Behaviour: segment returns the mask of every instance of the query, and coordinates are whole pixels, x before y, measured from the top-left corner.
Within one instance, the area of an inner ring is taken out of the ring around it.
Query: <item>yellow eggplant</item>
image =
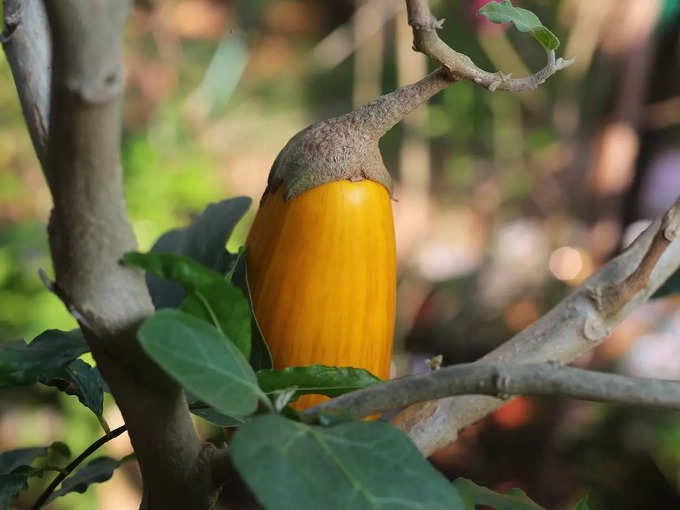
[[[390,193],[383,184],[367,179],[356,181],[342,179],[324,183],[302,192],[286,201],[283,186],[264,196],[247,240],[248,275],[256,318],[271,349],[275,368],[316,364],[364,368],[383,379],[388,378],[393,337],[396,291],[396,263],[394,229]],[[324,396],[306,395],[293,405],[300,411],[325,400]]]

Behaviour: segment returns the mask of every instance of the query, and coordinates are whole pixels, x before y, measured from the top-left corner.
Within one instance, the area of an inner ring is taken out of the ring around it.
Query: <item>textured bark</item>
[[[213,477],[213,460],[224,455],[197,438],[181,387],[150,360],[141,349],[135,336],[139,324],[154,311],[141,272],[121,267],[118,262],[123,253],[136,249],[136,242],[126,212],[120,161],[121,97],[124,81],[121,58],[123,28],[131,3],[123,0],[45,0],[44,10],[42,0],[4,0],[5,30],[3,34],[4,48],[11,66],[27,123],[54,201],[48,232],[57,281],[50,285],[77,319],[122,412],[141,467],[144,484],[143,509],[211,509],[220,489]]]
[[[47,150],[47,136],[48,130],[51,53],[51,43],[49,37],[49,29],[43,0],[4,0],[3,13],[5,30],[0,36],[8,62],[11,68],[20,101],[31,139],[39,161],[44,169]]]

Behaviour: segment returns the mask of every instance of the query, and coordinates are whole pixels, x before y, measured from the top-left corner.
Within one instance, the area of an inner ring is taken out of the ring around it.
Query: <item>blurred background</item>
[[[492,93],[466,82],[451,86],[389,133],[381,143],[385,161],[396,182],[394,206],[399,259],[398,306],[394,367],[398,376],[424,370],[426,358],[443,353],[445,365],[474,360],[536,320],[618,251],[680,195],[680,0],[517,0],[513,3],[533,10],[562,40],[557,55],[577,58],[574,64],[532,93]],[[128,26],[125,51],[127,74],[122,150],[128,208],[141,249],[146,251],[163,231],[189,223],[210,201],[246,194],[257,203],[274,157],[292,135],[312,122],[342,113],[396,87],[420,79],[433,65],[413,50],[402,0],[137,0]],[[435,455],[432,461],[450,477],[464,476],[499,491],[519,486],[546,508],[568,508],[588,490],[593,509],[680,508],[680,420],[678,414],[570,401],[518,398],[464,433],[454,445]],[[60,302],[43,287],[36,273],[39,267],[51,271],[45,231],[51,200],[26,132],[8,64],[0,52],[0,340],[31,339],[44,329],[76,327]],[[660,297],[634,313],[602,345],[576,363],[581,366],[633,375],[680,378],[680,300],[672,297],[680,282],[671,280]],[[102,434],[96,419],[73,398],[45,386],[0,392],[0,450],[64,440],[76,454]],[[485,0],[432,0],[433,13],[446,20],[440,37],[484,68],[524,75],[545,65],[543,50],[529,37],[506,26],[492,25],[474,14]],[[51,509],[132,509],[138,507],[139,481],[135,464],[130,461],[106,483],[52,503]],[[255,211],[254,206],[227,244],[232,251],[243,243]],[[125,435],[107,445],[103,452],[119,458],[131,451]],[[110,400],[105,414],[112,428],[123,422]],[[25,509],[46,481],[35,479],[32,493],[22,499]],[[203,422],[198,424],[208,436],[215,431]]]

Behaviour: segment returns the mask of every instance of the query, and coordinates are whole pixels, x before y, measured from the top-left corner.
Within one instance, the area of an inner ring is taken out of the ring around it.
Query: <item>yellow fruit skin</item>
[[[304,192],[286,203],[283,198],[283,186],[263,200],[247,240],[248,275],[256,317],[272,352],[275,368],[316,364],[365,368],[382,379],[388,379],[394,327],[396,291],[396,254],[391,199],[385,186],[369,180],[354,182],[343,180],[327,183]],[[293,407],[300,410],[324,401],[326,397],[309,395],[301,398]]]

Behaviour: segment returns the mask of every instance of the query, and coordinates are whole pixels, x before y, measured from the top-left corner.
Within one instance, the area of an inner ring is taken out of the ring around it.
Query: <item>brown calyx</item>
[[[268,185],[265,194],[274,193],[280,185],[284,184],[284,199],[288,200],[305,191],[329,182],[346,179],[354,181],[368,179],[383,184],[392,195],[392,180],[383,162],[378,143],[381,137],[406,115],[433,95],[452,83],[453,79],[445,69],[440,68],[419,81],[382,96],[347,114],[319,122],[304,129],[292,137],[276,158],[269,175]]]

